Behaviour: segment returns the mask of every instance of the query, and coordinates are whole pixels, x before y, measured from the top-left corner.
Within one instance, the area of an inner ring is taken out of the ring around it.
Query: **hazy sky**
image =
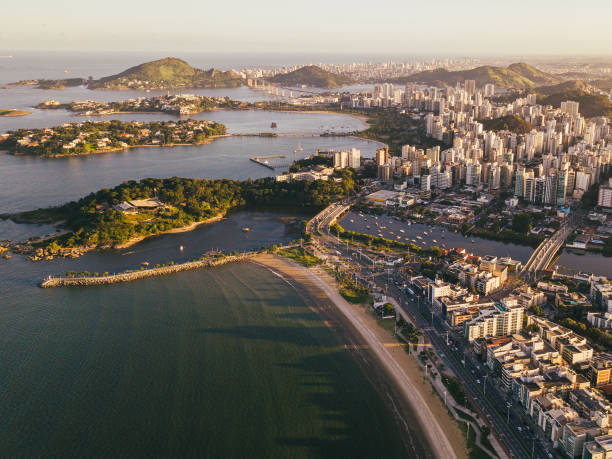
[[[69,0],[4,1],[0,18],[0,48],[4,50],[101,50],[235,52],[314,52],[362,54],[423,53],[456,54],[612,54],[612,35],[609,30],[612,19],[612,0],[508,0],[381,0],[377,1],[347,0],[212,0],[108,0],[93,2]]]

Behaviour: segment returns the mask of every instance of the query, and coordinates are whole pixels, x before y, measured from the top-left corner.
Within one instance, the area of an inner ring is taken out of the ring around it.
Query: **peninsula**
[[[63,234],[46,240],[32,258],[39,259],[43,257],[64,256],[75,257],[95,248],[127,247],[147,237],[169,232],[189,231],[201,224],[219,220],[229,211],[243,207],[254,207],[295,206],[297,202],[301,207],[319,209],[353,191],[355,185],[352,170],[336,171],[328,180],[280,182],[272,178],[244,181],[195,179],[181,178],[157,179],[153,178],[126,182],[112,189],[103,189],[79,200],[61,206],[6,216],[20,222],[52,223],[62,221]]]

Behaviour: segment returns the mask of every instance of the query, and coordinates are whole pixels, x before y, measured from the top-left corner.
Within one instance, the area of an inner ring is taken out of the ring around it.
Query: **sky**
[[[516,55],[542,54],[561,55],[612,55],[612,35],[609,30],[612,13],[612,0],[591,0],[587,2],[563,0],[384,0],[373,1],[353,0],[228,0],[105,0],[101,2],[84,2],[80,0],[30,0],[4,2],[0,19],[0,49],[7,53],[13,50],[102,51],[169,51],[178,50],[194,52],[339,53],[360,55],[369,54]]]

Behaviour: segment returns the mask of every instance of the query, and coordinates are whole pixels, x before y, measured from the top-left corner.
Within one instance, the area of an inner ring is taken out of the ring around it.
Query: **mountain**
[[[479,120],[482,123],[485,130],[500,131],[505,130],[519,134],[525,134],[534,129],[534,126],[520,117],[515,115],[509,115],[499,118]]]
[[[562,80],[555,76],[542,71],[528,64],[524,63],[513,63],[508,66],[507,69],[514,72],[519,75],[533,82],[534,84],[539,85],[549,84],[561,81]]]
[[[203,70],[192,67],[186,62],[180,59],[170,57],[138,65],[115,75],[104,77],[89,84],[89,89],[132,89],[161,90],[218,87],[232,87],[241,85],[245,82],[240,75],[232,71],[220,71],[215,69]]]
[[[418,82],[442,86],[453,86],[459,83],[463,84],[465,80],[475,80],[477,86],[481,87],[486,84],[491,83],[499,87],[522,89],[532,88],[539,85],[556,83],[560,81],[557,77],[541,71],[534,67],[524,63],[515,63],[506,68],[493,66],[482,66],[467,70],[455,71],[451,71],[441,68],[433,70],[420,72],[409,76],[396,79],[394,82],[400,83],[413,82]]]
[[[586,83],[580,80],[570,80],[558,84],[545,86],[540,86],[535,88],[535,92],[539,94],[546,95],[570,91],[578,91],[591,92],[592,87]]]
[[[284,74],[278,74],[268,79],[271,83],[276,83],[287,86],[307,86],[321,88],[336,88],[353,82],[351,79],[345,76],[327,71],[317,66],[310,65],[302,67],[294,71]]]
[[[603,90],[608,91],[612,90],[612,78],[608,78],[604,79],[599,79],[591,81],[590,84],[591,84],[599,89]]]
[[[551,105],[554,107],[560,107],[561,102],[570,100],[579,102],[579,110],[582,115],[587,118],[601,116],[605,116],[612,117],[612,102],[606,96],[590,94],[580,90],[570,90],[556,93],[546,96],[542,96],[538,97],[538,103],[545,105]]]

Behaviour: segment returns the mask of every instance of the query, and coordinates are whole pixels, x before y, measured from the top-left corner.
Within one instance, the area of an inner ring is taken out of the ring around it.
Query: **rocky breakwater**
[[[154,268],[131,271],[111,275],[92,277],[49,277],[40,283],[41,288],[47,288],[71,286],[88,286],[129,282],[140,279],[176,273],[184,271],[208,267],[220,266],[227,263],[241,261],[248,259],[255,255],[255,252],[249,252],[243,254],[204,259]]]

